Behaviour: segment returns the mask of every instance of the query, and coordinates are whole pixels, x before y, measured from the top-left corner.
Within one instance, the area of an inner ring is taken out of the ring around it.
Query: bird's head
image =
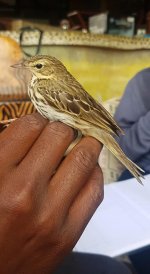
[[[42,55],[38,55],[33,57],[32,57],[12,66],[12,67],[17,68],[24,68],[29,69],[32,73],[34,75],[38,78],[41,79],[50,79],[53,77],[55,77],[61,73],[66,72],[66,68],[65,67],[59,60],[54,57]]]

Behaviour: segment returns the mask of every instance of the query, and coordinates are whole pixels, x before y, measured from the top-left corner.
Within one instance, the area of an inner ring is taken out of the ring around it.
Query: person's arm
[[[63,259],[73,248],[96,209],[103,199],[103,178],[101,170],[97,165],[98,157],[102,147],[100,143],[94,139],[90,137],[83,138],[63,160],[63,156],[66,150],[74,138],[73,130],[69,127],[59,122],[49,123],[37,113],[21,118],[14,122],[0,134],[0,272],[4,274],[42,274],[50,274]]]
[[[126,135],[121,135],[117,140],[123,150],[131,160],[136,161],[144,155],[150,151],[150,88],[149,90],[150,84],[150,69],[146,69],[135,76],[128,84],[126,88],[125,92],[122,97],[119,105],[114,116],[115,120],[119,123],[120,127],[124,129]]]

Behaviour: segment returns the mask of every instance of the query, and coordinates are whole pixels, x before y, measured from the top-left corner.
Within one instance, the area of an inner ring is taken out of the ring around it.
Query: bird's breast
[[[43,96],[30,85],[29,90],[28,88],[28,93],[30,97],[32,102],[37,110],[43,117],[48,119],[51,121],[62,121],[62,122],[67,124],[71,126],[73,126],[74,123],[72,117],[69,115],[65,113],[58,110],[57,110],[49,104]]]

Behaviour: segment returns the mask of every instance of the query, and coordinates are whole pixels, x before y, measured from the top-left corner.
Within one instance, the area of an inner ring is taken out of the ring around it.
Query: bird
[[[23,68],[27,69],[31,72],[32,76],[28,86],[28,93],[31,100],[37,110],[43,117],[52,121],[59,121],[79,131],[84,136],[90,136],[96,139],[109,149],[137,180],[138,182],[142,184],[141,178],[144,178],[142,172],[144,172],[141,168],[129,159],[122,150],[114,137],[124,133],[123,131],[108,111],[104,107],[104,106],[93,98],[74,77],[67,69],[62,62],[53,56],[45,55],[35,55],[12,66],[12,67]]]

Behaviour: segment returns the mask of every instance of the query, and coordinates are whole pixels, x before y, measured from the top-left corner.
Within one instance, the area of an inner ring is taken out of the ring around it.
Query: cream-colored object
[[[22,52],[18,44],[12,39],[11,38],[0,35],[0,84],[0,89],[1,89],[7,85],[8,87],[8,83],[12,85],[10,86],[14,86],[18,87],[18,83],[16,79],[14,77],[14,72],[10,67],[13,63],[19,61],[22,57]]]
[[[117,180],[125,168],[124,167],[118,159],[105,147],[103,147],[103,149],[100,155],[99,162],[100,165],[102,169],[104,177],[104,182],[105,184],[113,182]],[[103,103],[104,107],[110,112],[113,117],[120,100],[119,98],[113,98],[109,100],[108,100]]]
[[[26,98],[26,84],[25,84],[26,71],[24,74],[24,70],[20,71],[21,70],[15,70],[11,68],[11,65],[21,60],[23,57],[22,51],[18,43],[12,39],[8,37],[1,35],[0,36],[0,100],[7,100],[15,98],[16,95],[18,100],[20,97],[21,99],[25,98],[23,96],[24,94]]]

